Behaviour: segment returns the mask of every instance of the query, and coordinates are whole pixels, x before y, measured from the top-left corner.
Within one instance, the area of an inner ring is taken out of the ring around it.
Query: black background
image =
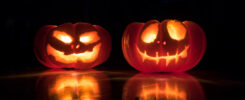
[[[239,98],[244,95],[240,91],[244,91],[244,71],[244,67],[243,38],[243,28],[238,28],[239,24],[227,24],[230,22],[241,22],[237,15],[233,14],[228,14],[223,1],[211,0],[81,0],[77,1],[63,0],[8,0],[1,4],[1,27],[3,31],[0,32],[1,48],[1,62],[0,75],[15,75],[21,78],[16,78],[2,79],[0,87],[5,96],[10,99],[12,98],[29,99],[33,100],[34,96],[34,87],[37,77],[26,77],[19,73],[33,73],[48,70],[48,68],[39,63],[36,58],[33,51],[33,42],[37,31],[44,25],[59,25],[68,22],[76,23],[77,22],[86,22],[102,26],[109,31],[112,39],[112,51],[108,60],[104,63],[94,68],[97,70],[109,71],[119,73],[118,75],[107,74],[111,79],[121,77],[120,72],[129,78],[138,72],[129,65],[124,58],[121,47],[121,40],[123,32],[128,24],[134,22],[145,22],[149,20],[154,19],[161,21],[167,19],[187,20],[195,22],[201,26],[205,32],[207,40],[207,47],[205,55],[198,65],[192,69],[188,73],[196,77],[202,85],[206,93],[207,99],[218,99],[222,98],[227,99],[228,94],[233,100],[234,97]],[[121,90],[126,80],[122,81],[111,81],[112,89],[112,98],[120,98],[122,90]],[[227,16],[232,16],[235,18],[227,18]],[[218,84],[212,84],[207,82],[212,82]],[[237,95],[238,91],[241,95]],[[230,11],[231,6],[228,6]]]
[[[47,69],[37,61],[33,52],[33,43],[35,35],[39,28],[45,25],[59,25],[68,22],[76,23],[77,22],[86,22],[102,26],[109,31],[112,38],[112,50],[110,58],[104,63],[96,67],[96,69],[115,69],[122,70],[133,69],[126,61],[123,56],[121,48],[121,40],[122,34],[127,25],[132,22],[145,22],[152,19],[156,19],[160,21],[166,19],[189,20],[197,23],[205,30],[207,41],[207,50],[201,62],[192,70],[201,71],[205,70],[209,71],[229,73],[235,75],[242,71],[243,67],[242,60],[244,56],[242,49],[240,32],[230,32],[225,28],[226,24],[229,20],[225,20],[226,13],[225,15],[224,2],[222,1],[218,1],[214,0],[210,1],[206,0],[140,0],[136,1],[132,0],[87,0],[73,1],[51,0],[41,0],[37,1],[29,0],[9,0],[4,3],[5,8],[2,9],[3,20],[1,23],[3,26],[4,30],[1,34],[1,49],[3,50],[1,55],[2,61],[1,71],[5,73],[12,72],[16,72],[25,70],[42,69]]]

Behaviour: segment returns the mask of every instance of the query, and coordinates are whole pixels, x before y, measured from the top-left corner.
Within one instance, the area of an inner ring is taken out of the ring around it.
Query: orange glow
[[[50,55],[54,56],[54,57],[56,61],[68,64],[71,63],[75,63],[79,61],[82,61],[84,63],[89,63],[94,61],[98,58],[99,50],[100,52],[101,43],[97,44],[96,46],[94,46],[92,51],[86,51],[82,53],[76,53],[78,54],[74,53],[69,55],[65,55],[64,52],[59,51],[54,48],[49,44],[47,46],[47,54]]]
[[[149,43],[154,42],[155,38],[156,39],[158,32],[158,26],[159,24],[158,23],[154,23],[154,24],[149,25],[143,32],[141,36],[141,38],[145,43]]]
[[[72,42],[72,40],[71,36],[64,32],[60,31],[54,31],[53,34],[54,37],[61,41],[65,43],[69,43],[68,44]]]
[[[81,42],[87,45],[98,41],[100,40],[100,37],[99,37],[97,32],[96,31],[92,31],[90,32],[86,32],[81,35],[80,36],[80,42]]]
[[[76,76],[61,76],[63,77],[58,77],[54,84],[53,88],[51,88],[49,92],[50,95],[54,95],[55,94],[57,99],[60,100],[74,100],[72,99],[81,100],[96,100],[101,97],[100,96],[99,85],[97,81],[94,77],[88,76],[83,76],[80,78],[79,78]]]
[[[181,22],[175,20],[171,20],[167,22],[167,29],[169,34],[172,39],[180,41],[181,40],[185,38],[186,34],[187,31],[185,27]]]
[[[146,50],[145,49],[144,53],[139,50],[139,48],[137,48],[137,50],[141,56],[143,61],[143,63],[145,59],[150,60],[154,60],[156,63],[157,65],[159,62],[159,60],[164,59],[166,60],[166,66],[169,66],[167,65],[171,62],[169,61],[175,60],[175,63],[177,63],[179,59],[179,57],[184,58],[188,57],[187,56],[187,52],[189,48],[189,46],[185,46],[184,50],[182,52],[178,53],[178,50],[176,50],[176,54],[174,55],[169,55],[168,51],[167,54],[167,56],[158,56],[158,52],[156,52],[156,56],[154,57],[147,54]]]
[[[174,85],[172,88],[166,80],[165,84],[165,88],[164,85],[160,84],[157,83],[153,84],[142,85],[142,87],[141,91],[139,95],[139,100],[150,100],[154,98],[154,100],[160,100],[164,99],[169,100],[184,100],[188,99],[185,97],[187,96],[185,91],[179,89],[177,85]]]

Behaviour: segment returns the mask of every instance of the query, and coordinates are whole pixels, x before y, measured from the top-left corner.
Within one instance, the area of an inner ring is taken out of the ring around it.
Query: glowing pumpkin
[[[206,38],[202,29],[196,24],[194,22],[188,21],[181,22],[176,20],[165,20],[160,23],[156,20],[152,20],[145,23],[139,23],[137,22],[129,24],[126,29],[122,38],[122,48],[124,56],[129,64],[138,70],[146,72],[182,72],[190,69],[197,65],[200,60],[204,54],[206,47]]]
[[[102,73],[98,71],[93,70],[81,71],[70,71],[55,70],[51,71],[43,72],[38,80],[36,84],[37,96],[39,100],[98,100],[102,99],[106,100],[110,98],[110,93],[109,95],[110,89],[110,85],[108,81],[108,78]]]
[[[151,74],[141,73],[129,79],[125,85],[123,89],[123,100],[205,100],[205,98],[202,87],[201,86],[197,80],[193,77],[189,75],[183,73],[175,74]]]
[[[34,51],[38,60],[43,64],[48,67],[55,68],[75,68],[84,69],[93,67],[102,63],[107,60],[110,54],[111,46],[111,39],[108,32],[104,29],[101,27],[97,25],[92,25],[88,23],[76,23],[74,24],[70,23],[66,23],[58,26],[54,25],[47,25],[43,27],[39,30],[35,39],[34,47]]]

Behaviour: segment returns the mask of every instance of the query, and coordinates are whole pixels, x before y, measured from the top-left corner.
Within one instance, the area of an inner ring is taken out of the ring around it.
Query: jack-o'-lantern
[[[136,22],[129,25],[127,27],[122,38],[122,48],[124,56],[130,65],[138,70],[146,72],[182,72],[190,69],[197,65],[200,60],[204,54],[206,47],[206,39],[203,30],[195,23],[190,21],[186,21],[182,22],[177,20],[165,20],[160,23],[156,20],[151,20],[145,23],[140,23]]]
[[[54,71],[49,71],[42,73],[40,78],[38,80],[36,85],[37,95],[38,99],[43,100],[106,100],[110,98],[110,85],[108,81],[108,78],[102,73],[98,71],[93,70],[81,71],[72,71],[52,70]]]
[[[129,79],[125,85],[123,89],[123,100],[205,100],[205,98],[202,87],[201,86],[197,80],[193,77],[189,75],[183,73],[173,74],[159,74],[141,73]]]
[[[93,67],[106,61],[110,54],[111,46],[111,40],[109,34],[106,30],[101,27],[97,25],[92,25],[88,23],[76,23],[74,24],[70,23],[66,23],[58,26],[54,25],[47,25],[43,27],[39,30],[35,39],[34,47],[34,51],[39,61],[46,66],[53,68],[75,68],[84,69]]]

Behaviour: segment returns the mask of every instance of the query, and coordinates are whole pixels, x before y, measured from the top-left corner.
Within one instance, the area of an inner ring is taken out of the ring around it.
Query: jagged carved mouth
[[[82,61],[84,63],[88,63],[92,62],[98,58],[98,56],[100,49],[101,43],[97,44],[97,45],[93,47],[92,51],[86,51],[82,53],[74,53],[69,55],[65,55],[64,52],[57,50],[54,48],[49,44],[47,46],[47,54],[50,55],[54,56],[54,57],[56,61],[68,64],[71,63],[75,63],[79,61]]]
[[[169,55],[168,51],[166,54],[166,56],[159,56],[157,51],[156,53],[156,56],[152,56],[148,55],[146,50],[143,52],[140,51],[138,47],[137,46],[137,51],[138,51],[142,58],[143,63],[145,60],[151,60],[155,61],[156,64],[159,64],[159,60],[164,59],[166,60],[166,66],[169,66],[167,65],[171,62],[169,61],[175,60],[175,62],[176,64],[179,60],[179,58],[186,58],[187,56],[187,52],[189,48],[189,46],[185,46],[184,50],[183,50],[180,52],[179,53],[177,49],[175,55]]]

